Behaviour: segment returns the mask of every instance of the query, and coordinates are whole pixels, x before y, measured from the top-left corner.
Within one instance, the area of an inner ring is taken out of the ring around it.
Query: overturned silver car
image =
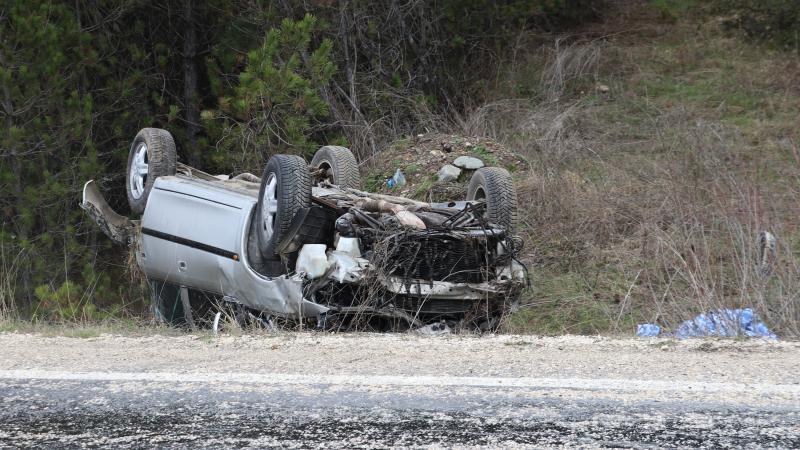
[[[481,168],[474,172],[468,188],[467,200],[442,203],[427,203],[405,198],[359,191],[360,176],[355,157],[346,147],[323,146],[308,165],[299,155],[275,155],[270,158],[261,177],[246,173],[232,177],[211,175],[177,162],[173,137],[165,130],[145,128],[134,138],[129,155],[126,188],[131,211],[142,218],[134,221],[111,210],[93,180],[85,183],[82,206],[109,237],[119,244],[135,246],[136,261],[150,281],[156,316],[171,323],[193,323],[216,308],[230,308],[263,322],[281,318],[328,328],[371,322],[373,327],[411,327],[442,320],[473,324],[485,330],[496,326],[499,317],[512,306],[527,283],[527,269],[516,258],[523,241],[511,234],[516,222],[516,194],[508,171],[500,168]]]

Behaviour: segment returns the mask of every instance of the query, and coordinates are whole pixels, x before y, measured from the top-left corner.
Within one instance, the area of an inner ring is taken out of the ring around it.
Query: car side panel
[[[246,218],[245,211],[234,202],[224,203],[224,189],[219,194],[216,201],[196,195],[191,189],[191,184],[186,184],[182,193],[174,190],[159,189],[158,181],[150,195],[142,221],[142,238],[150,249],[149,253],[157,255],[146,263],[145,271],[152,276],[162,275],[164,280],[181,284],[193,288],[223,293],[219,280],[222,272],[229,270],[231,265],[239,264],[242,223]],[[171,263],[171,268],[167,270],[163,268]],[[170,250],[171,244],[175,250]]]
[[[140,233],[136,254],[137,262],[139,266],[149,278],[173,282],[177,281],[177,247],[175,243]]]
[[[242,209],[193,197],[189,197],[176,208],[179,213],[193,218],[180,223],[176,231],[177,234],[203,246],[188,244],[178,244],[177,251],[180,278],[183,284],[199,289],[224,294],[220,279],[222,273],[231,270],[232,266],[240,264],[242,251],[240,250]]]

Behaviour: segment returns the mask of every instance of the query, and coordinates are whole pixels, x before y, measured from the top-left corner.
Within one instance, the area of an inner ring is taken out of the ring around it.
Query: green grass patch
[[[383,175],[378,173],[379,174],[369,174],[362,177],[362,183],[365,190],[369,192],[377,192],[382,189],[385,185],[386,179]]]
[[[412,198],[418,200],[426,200],[428,192],[429,192],[437,180],[435,175],[434,175],[424,180],[416,186],[412,194]]]
[[[475,146],[470,149],[471,153],[483,161],[485,165],[490,166],[496,166],[500,163],[497,158],[494,154],[490,152],[483,146]]]
[[[652,8],[659,12],[662,18],[670,22],[675,22],[685,13],[696,5],[696,0],[651,0],[650,5]]]

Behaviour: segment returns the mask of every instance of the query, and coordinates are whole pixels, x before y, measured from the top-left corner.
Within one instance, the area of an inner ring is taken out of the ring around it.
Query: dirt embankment
[[[367,189],[374,192],[390,193],[427,201],[461,200],[465,198],[466,188],[474,169],[461,168],[460,172],[455,180],[441,181],[438,173],[444,165],[453,165],[459,157],[477,158],[485,166],[494,166],[507,168],[511,173],[530,168],[524,158],[516,154],[501,144],[487,138],[437,133],[428,133],[397,141],[373,159],[366,161],[363,179]],[[388,187],[387,182],[399,168],[407,180],[403,187]]]

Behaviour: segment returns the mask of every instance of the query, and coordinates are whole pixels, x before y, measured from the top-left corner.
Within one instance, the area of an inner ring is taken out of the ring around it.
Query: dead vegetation
[[[485,103],[466,114],[448,118],[449,127],[461,141],[489,142],[513,159],[485,163],[513,168],[519,194],[521,233],[528,243],[523,258],[532,267],[534,288],[528,292],[520,312],[509,320],[507,331],[541,333],[631,333],[637,323],[657,322],[669,329],[699,313],[720,308],[753,307],[781,337],[800,336],[800,269],[797,257],[800,240],[798,229],[800,162],[796,133],[800,96],[795,83],[798,54],[765,48],[725,32],[713,16],[683,14],[679,20],[663,21],[659,11],[645,3],[631,2],[606,22],[569,36],[531,36],[519,40],[514,56],[487,89]],[[438,135],[424,136],[422,145],[413,137],[396,142],[373,168],[372,188],[380,188],[396,167],[408,169],[418,157],[424,161],[418,176],[413,169],[408,195],[430,196],[441,186],[453,198],[458,196],[458,182],[452,187],[435,182],[437,148]],[[766,231],[775,236],[775,249],[764,252],[759,238]]]
[[[362,163],[362,178],[367,190],[405,196],[424,201],[433,201],[460,200],[465,198],[467,184],[473,171],[464,170],[455,182],[437,182],[437,172],[444,164],[451,164],[459,156],[471,156],[482,160],[485,165],[504,167],[512,171],[528,169],[526,160],[503,145],[485,135],[453,134],[432,132],[398,140],[392,143],[377,156]],[[386,182],[398,168],[402,171],[407,181],[404,187],[388,188]]]
[[[523,69],[510,68],[501,97],[510,89],[533,92],[532,99],[496,99],[458,121],[467,134],[491,137],[526,158],[532,168],[515,173],[520,193],[522,232],[528,243],[526,258],[534,270],[534,286],[522,311],[511,322],[509,330],[548,333],[632,332],[636,323],[657,322],[670,328],[700,312],[719,308],[752,306],[782,337],[800,335],[800,283],[798,279],[797,183],[800,170],[795,133],[799,98],[783,72],[764,69],[781,66],[798,57],[750,45],[722,33],[712,18],[698,23],[687,18],[665,29],[636,28],[650,12],[644,7],[628,13],[633,25],[612,37],[556,39],[530,56]],[[759,233],[766,230],[777,236],[777,249],[769,276],[759,271]],[[532,66],[541,67],[540,72],[524,72]]]
[[[762,47],[725,32],[715,17],[682,15],[676,20],[663,21],[659,12],[640,2],[628,2],[607,21],[567,36],[532,35],[519,38],[511,60],[497,68],[497,79],[488,81],[478,107],[448,116],[433,113],[424,101],[395,94],[398,111],[411,111],[421,138],[414,134],[375,154],[375,129],[380,129],[378,142],[405,128],[392,122],[398,115],[389,110],[379,122],[362,124],[348,136],[353,147],[370,150],[361,152],[368,190],[382,190],[395,168],[401,168],[410,182],[400,193],[427,200],[460,197],[460,184],[440,185],[432,177],[443,163],[462,154],[483,157],[487,164],[513,168],[519,194],[521,230],[527,244],[522,257],[531,270],[534,288],[524,294],[523,307],[504,328],[509,331],[551,334],[631,333],[638,322],[657,322],[669,329],[700,312],[725,307],[753,307],[780,337],[800,336],[800,230],[800,157],[797,113],[800,109],[797,53]],[[766,273],[760,266],[759,235],[766,230],[776,236],[776,249]],[[9,298],[10,278],[0,280],[0,313],[8,310],[1,301]],[[3,274],[14,268],[14,255],[2,255]],[[455,148],[445,153],[443,143]]]

